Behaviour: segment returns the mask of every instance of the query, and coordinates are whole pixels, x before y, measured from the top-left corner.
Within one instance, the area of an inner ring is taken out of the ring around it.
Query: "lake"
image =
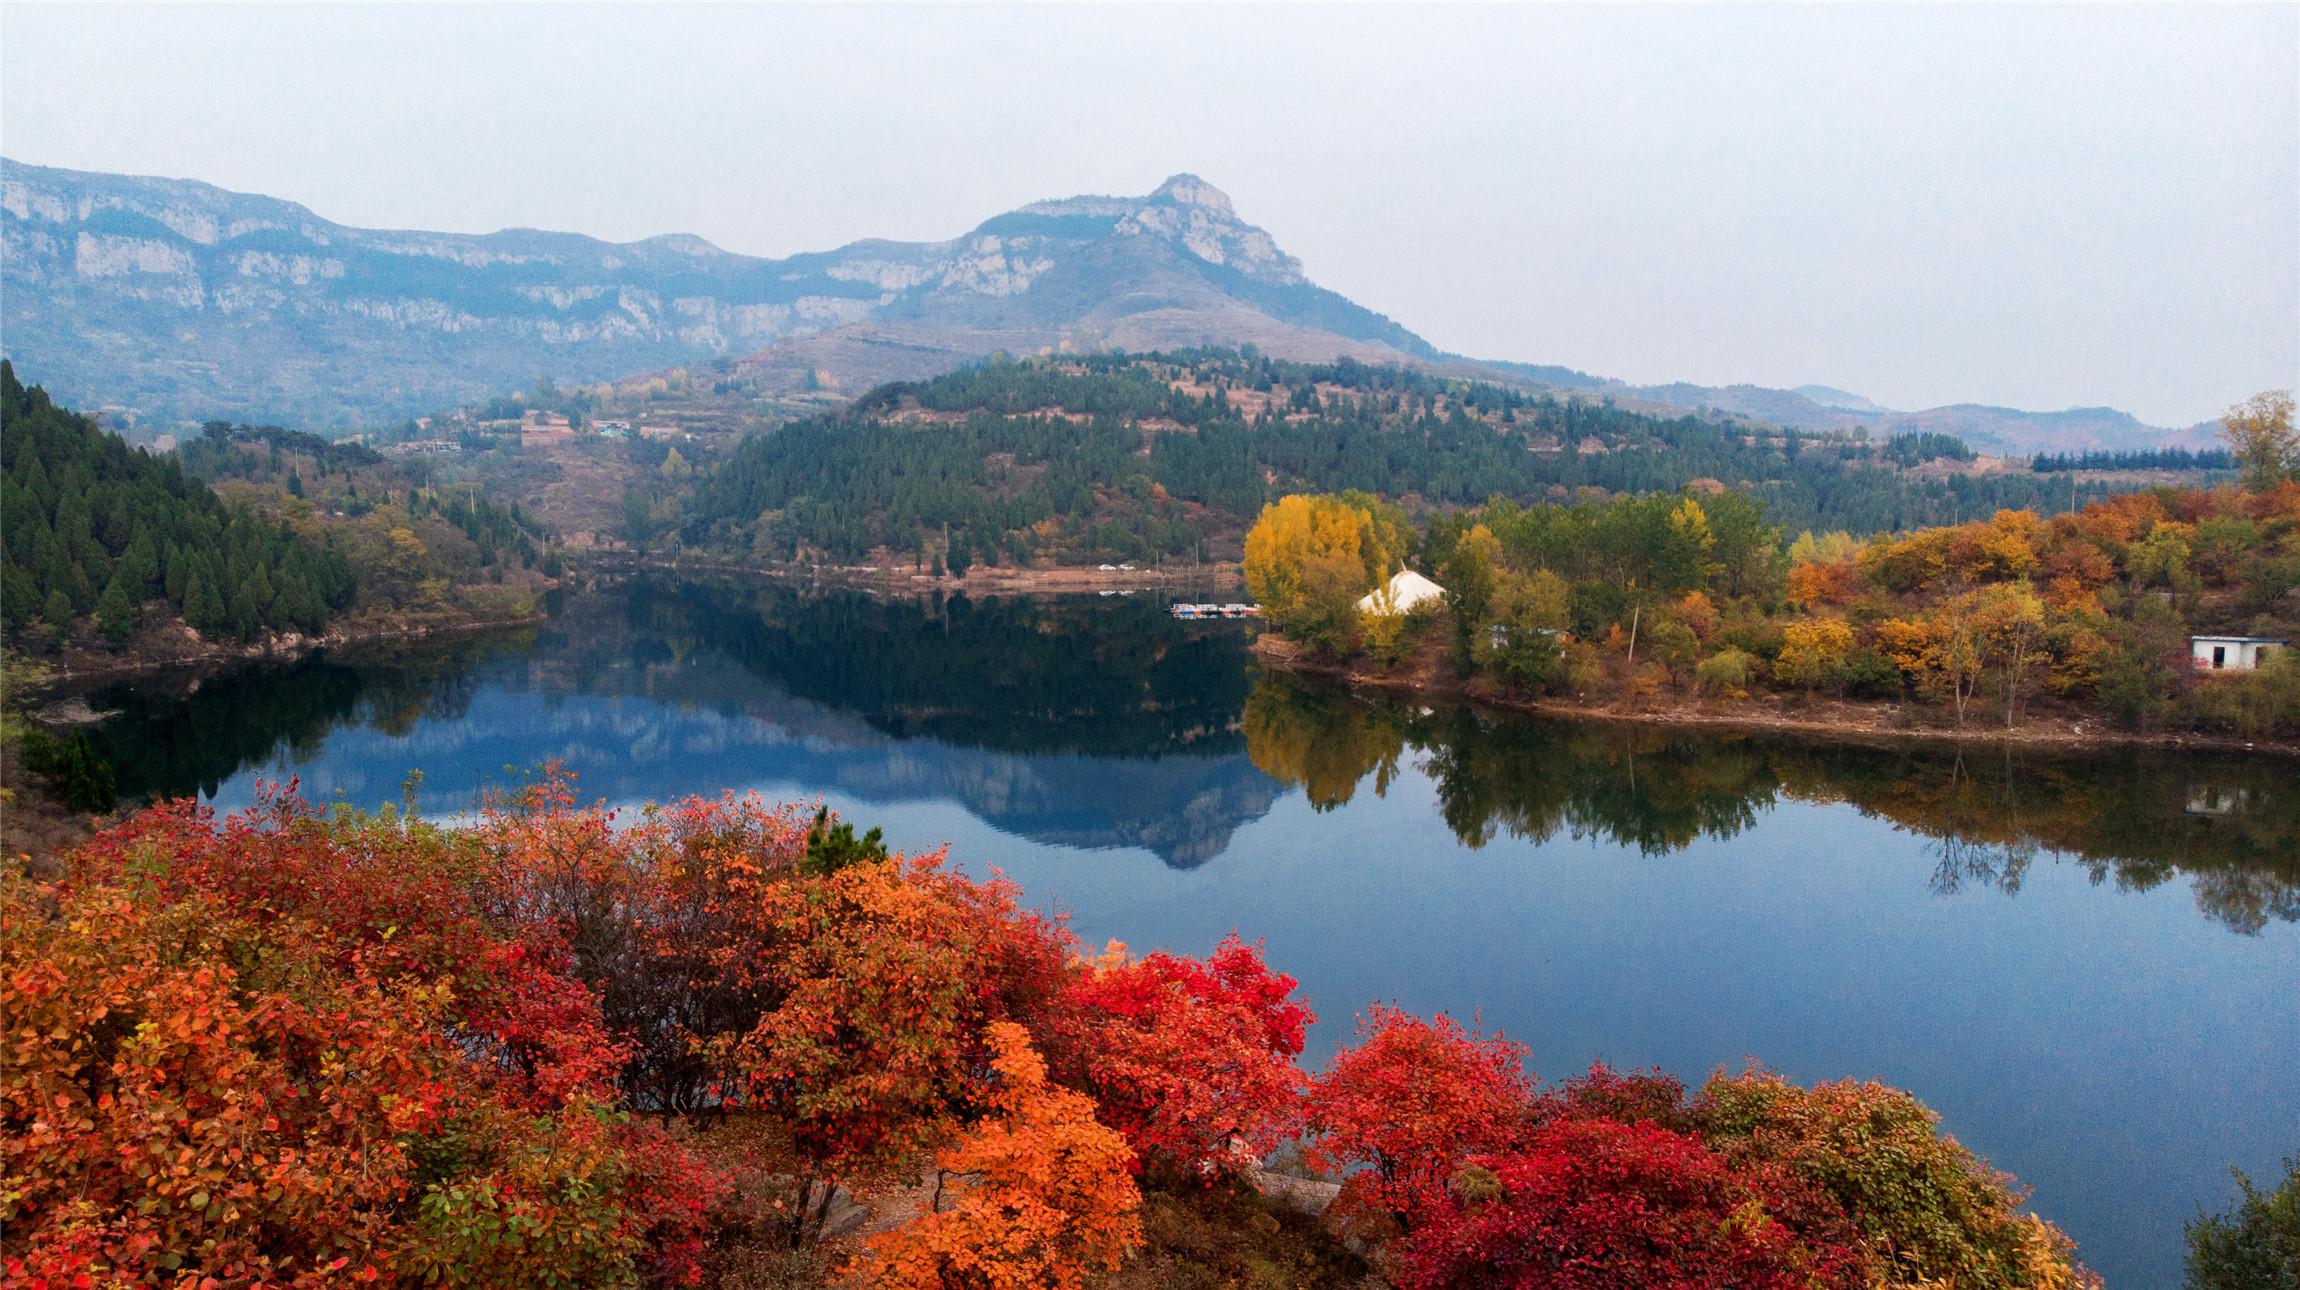
[[[1757,1058],[1798,1081],[1869,1076],[1916,1091],[1959,1138],[2034,1188],[2033,1207],[2068,1230],[2113,1287],[2178,1284],[2184,1219],[2228,1201],[2230,1164],[2271,1180],[2300,1139],[2300,766],[2278,759],[2129,753],[2087,760],[2015,751],[1851,748],[1600,723],[1567,724],[1360,696],[1255,670],[1245,623],[1176,623],[1156,596],[934,601],[645,579],[568,596],[545,626],[420,650],[373,652],[113,686],[92,697],[117,715],[96,732],[126,794],[203,794],[223,810],[248,804],[259,782],[298,776],[307,797],[370,806],[400,801],[411,769],[427,814],[467,810],[480,789],[553,758],[578,771],[584,793],[628,805],[729,788],[829,804],[906,850],[943,846],[970,872],[1005,871],[1037,905],[1064,910],[1082,941],[1202,953],[1231,929],[1260,939],[1321,1015],[1308,1058],[1324,1061],[1368,1001],[1474,1016],[1530,1045],[1534,1070],[1564,1078],[1598,1060],[1686,1077]]]

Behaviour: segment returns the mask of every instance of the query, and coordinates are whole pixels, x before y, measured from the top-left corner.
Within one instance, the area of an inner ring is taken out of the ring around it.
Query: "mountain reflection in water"
[[[1182,867],[1221,853],[1236,825],[1261,817],[1283,789],[1248,761],[1236,721],[1252,679],[1239,625],[1178,623],[1147,599],[886,600],[850,593],[646,581],[573,598],[541,629],[425,650],[357,650],[303,663],[118,685],[93,697],[97,707],[122,712],[94,735],[127,796],[215,795],[235,774],[255,769],[279,778],[310,762],[337,729],[379,733],[375,757],[336,759],[308,790],[370,805],[397,799],[402,775],[421,766],[427,810],[463,810],[483,782],[558,756],[580,773],[585,790],[619,800],[658,800],[768,779],[878,802],[938,798],[957,802],[1004,833],[1089,849],[1138,846]]]
[[[547,626],[416,650],[363,651],[206,677],[113,686],[94,701],[123,713],[95,733],[127,796],[210,795],[245,769],[307,764],[337,729],[362,728],[396,741],[431,722],[420,760],[433,809],[462,809],[482,781],[557,755],[578,769],[588,790],[626,801],[714,791],[732,778],[802,782],[867,802],[952,800],[1005,834],[1076,848],[1142,847],[1176,868],[1204,863],[1291,788],[1322,811],[1386,790],[1408,762],[1435,785],[1442,817],[1461,844],[1590,836],[1658,856],[1746,830],[1781,800],[1845,804],[1933,840],[1938,894],[1983,887],[2014,894],[2038,857],[2084,866],[2095,883],[2142,891],[2185,876],[2203,913],[2239,933],[2300,919],[2300,789],[2290,764],[2222,755],[2067,757],[2006,748],[1866,747],[1605,723],[1564,723],[1358,694],[1252,668],[1240,625],[1176,622],[1152,598],[896,599],[775,587],[645,581],[573,598]],[[363,779],[331,785],[364,805],[393,799],[417,752],[408,746]],[[543,695],[543,713],[502,711],[505,693]]]

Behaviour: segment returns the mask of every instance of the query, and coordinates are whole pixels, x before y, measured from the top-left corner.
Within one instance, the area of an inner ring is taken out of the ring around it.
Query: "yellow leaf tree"
[[[2300,432],[2293,427],[2294,400],[2290,391],[2267,391],[2229,409],[2222,419],[2222,432],[2243,469],[2246,485],[2255,491],[2265,491],[2300,472]]]
[[[1296,494],[1265,507],[1245,541],[1244,570],[1250,592],[1263,607],[1265,617],[1287,636],[1329,653],[1345,653],[1355,645],[1359,626],[1355,600],[1386,577],[1394,556],[1385,528],[1371,511],[1344,498]]]
[[[1775,664],[1777,676],[1784,681],[1809,689],[1836,685],[1841,679],[1855,647],[1855,636],[1850,626],[1839,619],[1815,618],[1789,624],[1784,628],[1783,644]]]

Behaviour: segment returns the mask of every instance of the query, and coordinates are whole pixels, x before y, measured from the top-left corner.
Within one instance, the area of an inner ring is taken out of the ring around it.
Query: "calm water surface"
[[[629,804],[730,787],[830,803],[910,850],[944,845],[970,871],[1004,870],[1035,903],[1066,910],[1080,938],[1200,953],[1231,929],[1259,938],[1321,1013],[1310,1056],[1322,1062],[1368,1000],[1474,1015],[1531,1045],[1535,1070],[1562,1078],[1598,1060],[1687,1076],[1757,1057],[1799,1081],[1870,1076],[1917,1091],[1961,1139],[2034,1187],[2033,1201],[2116,1287],[2178,1284],[2182,1220],[2226,1202],[2231,1163],[2271,1178],[2300,1138],[2300,766],[2269,759],[2133,756],[2080,761],[1989,751],[1884,751],[1524,720],[1378,701],[1254,673],[1240,624],[1175,624],[1145,597],[929,603],[727,586],[643,583],[572,597],[544,628],[417,654],[381,654],[118,687],[97,697],[122,713],[99,731],[127,793],[201,794],[230,809],[292,774],[315,801],[395,802],[416,767],[427,812],[464,810],[480,787],[553,757],[579,770],[586,793]]]

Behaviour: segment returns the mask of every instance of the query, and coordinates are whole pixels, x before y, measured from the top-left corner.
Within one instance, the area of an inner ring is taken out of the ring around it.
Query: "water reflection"
[[[2238,932],[2257,933],[2271,921],[2300,921],[2300,785],[2289,762],[2222,756],[2138,754],[2074,759],[2012,749],[1830,746],[1754,735],[1731,736],[1609,723],[1563,723],[1428,706],[1272,675],[1260,679],[1247,699],[1243,723],[1249,756],[1272,777],[1299,788],[1320,811],[1342,808],[1361,788],[1384,794],[1408,756],[1435,784],[1443,817],[1461,844],[1478,849],[1500,834],[1537,843],[1563,833],[1662,854],[1741,833],[1781,799],[1847,804],[1932,840],[1939,862],[1929,881],[1939,895],[1979,886],[2014,895],[2040,853],[2083,866],[2094,882],[2143,891],[2185,875],[2204,914]]]
[[[1178,868],[1221,854],[1238,825],[1262,817],[1283,790],[1247,760],[1237,722],[1251,678],[1240,624],[1182,624],[1145,599],[876,599],[847,591],[809,595],[784,587],[642,581],[573,598],[539,631],[416,655],[370,653],[183,681],[118,685],[93,697],[97,706],[122,712],[97,735],[130,796],[212,795],[239,770],[307,771],[306,789],[367,804],[396,799],[401,774],[422,767],[429,810],[454,810],[469,802],[463,788],[555,755],[579,769],[587,789],[620,800],[661,799],[735,784],[778,783],[880,803],[949,799],[1011,835],[1069,847],[1143,847]]]
[[[1121,758],[1228,754],[1242,748],[1236,720],[1249,688],[1245,631],[1236,624],[1191,624],[1174,619],[1152,598],[876,598],[846,591],[807,595],[782,586],[648,582],[628,589],[623,640],[595,640],[580,652],[671,663],[702,650],[720,651],[756,676],[801,697],[858,716],[885,735],[1033,754],[1072,753]]]
[[[1035,905],[1068,910],[1084,938],[1201,951],[1232,929],[1262,937],[1327,1018],[1326,1052],[1366,1000],[1472,1015],[1535,1042],[1544,1071],[1656,1064],[1691,1077],[1757,1053],[1800,1080],[1869,1075],[1919,1090],[1959,1136],[2024,1178],[2117,1285],[2177,1281],[2180,1216],[2225,1199],[2228,1163],[2263,1172],[2291,1147],[2300,1018],[2288,1005],[2300,951],[2300,784],[2291,762],[2170,754],[2080,758],[1996,749],[1856,748],[1625,725],[1566,724],[1384,699],[1254,673],[1240,623],[1178,624],[1146,597],[1025,600],[897,599],[657,581],[574,594],[548,624],[525,634],[113,688],[93,700],[122,714],[96,732],[130,794],[210,792],[226,808],[249,801],[254,778],[300,774],[314,798],[396,802],[407,770],[424,769],[423,809],[448,814],[507,769],[558,756],[582,771],[584,790],[622,804],[732,787],[797,798],[821,795],[912,849],[950,841],[962,865],[1006,868]]]
[[[1293,787],[1321,812],[1388,791],[1409,767],[1430,781],[1445,825],[1471,849],[1496,839],[1588,838],[1658,856],[1747,831],[1781,802],[1844,803],[1931,840],[1933,892],[2017,891],[2039,856],[2082,866],[2094,883],[2142,891],[2185,877],[2207,916],[2241,933],[2300,919],[2300,787],[2289,763],[2197,754],[2077,758],[2001,749],[1866,748],[1615,724],[1561,723],[1362,695],[1252,669],[1238,625],[1178,623],[1147,598],[897,599],[730,584],[644,581],[572,598],[546,627],[458,642],[111,687],[94,702],[122,713],[94,734],[129,797],[214,793],[244,769],[333,765],[334,786],[367,803],[397,796],[398,776],[420,764],[436,794],[556,755],[578,764],[592,790],[625,800],[664,798],[734,783],[785,782],[877,803],[947,799],[1011,836],[1072,847],[1144,847],[1178,869],[1205,863]],[[338,730],[365,731],[366,745],[320,757]]]
[[[122,797],[132,800],[191,795],[214,796],[223,782],[249,767],[275,762],[303,762],[318,756],[331,731],[359,726],[402,738],[424,720],[448,722],[462,718],[477,687],[473,670],[490,659],[518,658],[535,646],[537,631],[520,629],[424,645],[358,649],[292,663],[264,663],[216,673],[194,671],[146,677],[102,688],[91,697],[96,710],[117,714],[92,732],[97,751],[113,765]]]

